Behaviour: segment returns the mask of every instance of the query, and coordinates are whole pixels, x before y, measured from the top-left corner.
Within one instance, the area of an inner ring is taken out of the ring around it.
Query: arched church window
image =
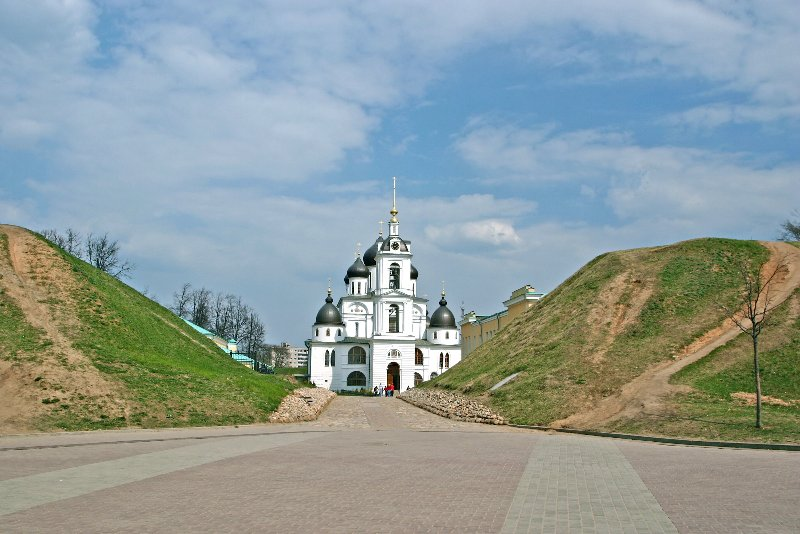
[[[400,289],[400,267],[398,263],[391,263],[389,270],[389,289]]]
[[[332,350],[331,352],[330,363],[331,367],[335,366],[335,350]]]
[[[366,364],[366,352],[363,348],[359,346],[355,346],[350,349],[348,353],[348,364]]]
[[[399,332],[399,307],[396,303],[389,306],[389,333],[395,333]]]
[[[444,354],[440,352],[439,366],[441,369],[444,365]]]
[[[361,282],[358,282],[357,284],[358,290],[359,295],[361,292]]]
[[[337,329],[337,336],[341,336],[341,329]]]
[[[330,353],[327,349],[325,352],[325,365],[326,367],[330,366]]]
[[[437,333],[438,332],[434,331],[433,336],[434,339],[437,339]]]
[[[444,360],[444,366],[445,368],[449,368],[449,353],[445,353]]]
[[[356,322],[355,325],[355,337],[358,337],[359,335],[359,324],[361,323]]]
[[[434,372],[433,371],[430,375],[430,379],[433,379],[437,377],[438,375],[438,373]]]
[[[421,350],[422,349],[416,348],[415,351],[415,365],[423,365],[423,354]]]
[[[389,351],[388,355],[390,359],[397,359],[401,358],[401,353],[398,349],[393,349]]]
[[[329,328],[327,329],[326,330],[326,336],[330,336],[330,328]]]
[[[445,332],[445,339],[449,339],[449,332]]]
[[[347,386],[362,386],[360,387],[366,386],[366,376],[362,372],[358,371],[354,371],[348,375],[347,380]]]
[[[423,381],[422,375],[418,373],[415,372],[414,375],[414,385],[417,386]]]
[[[319,336],[319,328],[317,328],[316,331],[315,335],[318,336]]]

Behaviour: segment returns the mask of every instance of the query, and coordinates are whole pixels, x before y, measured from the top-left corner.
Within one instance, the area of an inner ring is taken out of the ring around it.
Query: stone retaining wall
[[[425,388],[413,388],[397,395],[397,397],[416,406],[441,416],[460,421],[485,423],[486,424],[507,424],[506,419],[492,411],[487,407],[473,400],[449,391]]]
[[[334,392],[324,388],[300,388],[295,390],[284,398],[276,411],[270,416],[269,421],[272,423],[289,423],[315,420],[336,395]]]

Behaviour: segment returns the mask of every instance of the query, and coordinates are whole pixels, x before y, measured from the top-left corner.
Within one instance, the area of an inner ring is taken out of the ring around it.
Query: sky
[[[268,341],[303,344],[332,279],[334,298],[345,294],[343,278],[356,253],[371,246],[389,213],[395,176],[401,236],[411,242],[419,275],[418,293],[428,296],[433,311],[444,281],[451,310],[496,313],[513,290],[528,283],[547,293],[599,253],[703,237],[776,239],[780,224],[800,210],[800,13],[795,0],[745,1],[626,0],[582,2],[510,0],[223,2],[105,0],[0,0],[0,222],[31,228],[106,233],[120,243],[122,256],[137,265],[128,283],[168,306],[183,283],[242,296],[264,321]]]

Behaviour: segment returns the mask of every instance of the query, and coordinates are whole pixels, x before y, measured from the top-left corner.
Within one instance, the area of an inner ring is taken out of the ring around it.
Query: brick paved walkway
[[[544,433],[452,421],[435,416],[396,399],[338,397],[318,421],[303,424],[150,431],[121,431],[0,437],[0,532],[227,532],[258,531],[283,532],[712,532],[798,532],[800,492],[800,453],[703,449]]]

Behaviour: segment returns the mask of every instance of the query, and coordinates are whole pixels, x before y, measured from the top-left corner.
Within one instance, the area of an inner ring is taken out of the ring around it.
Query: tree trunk
[[[753,336],[754,371],[755,375],[756,397],[756,428],[761,428],[761,386],[760,371],[758,355],[758,343],[757,336]]]

